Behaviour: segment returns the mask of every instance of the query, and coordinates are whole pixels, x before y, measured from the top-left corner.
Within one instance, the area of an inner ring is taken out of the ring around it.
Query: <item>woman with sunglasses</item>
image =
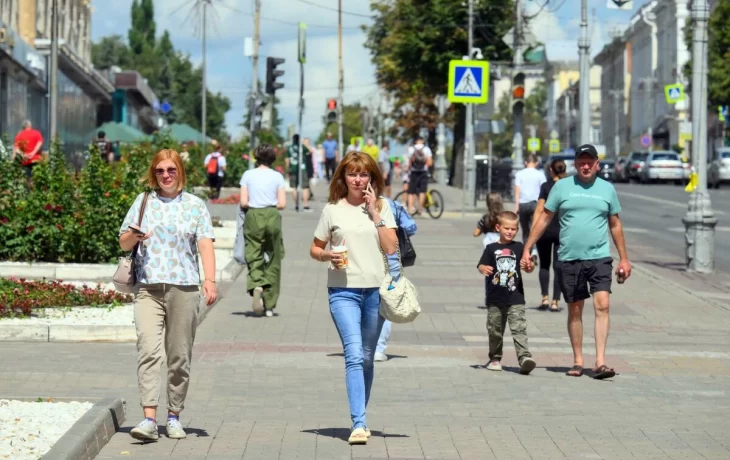
[[[196,196],[183,191],[186,184],[186,177],[182,159],[176,151],[165,149],[156,154],[143,181],[152,191],[138,196],[121,225],[119,243],[123,251],[131,251],[139,244],[136,259],[137,291],[135,295],[135,321],[137,336],[138,364],[138,384],[144,418],[130,433],[132,437],[145,441],[156,441],[159,437],[156,416],[160,393],[160,370],[165,356],[167,371],[167,437],[174,439],[186,438],[186,434],[179,420],[189,386],[191,361],[200,301],[200,278],[197,255],[200,251],[204,273],[202,293],[207,305],[211,305],[217,298],[215,279],[214,235],[211,218],[204,202]],[[138,223],[141,207],[147,198],[142,219]]]

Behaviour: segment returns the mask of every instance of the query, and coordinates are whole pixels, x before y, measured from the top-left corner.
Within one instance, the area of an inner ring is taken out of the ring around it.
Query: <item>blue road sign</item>
[[[171,109],[171,105],[169,102],[165,101],[161,104],[160,109],[163,114],[165,114],[169,113]]]
[[[648,147],[652,144],[652,140],[650,136],[647,134],[646,134],[641,137],[641,145],[644,147]]]
[[[485,61],[457,60],[451,60],[449,67],[449,74],[448,97],[449,101],[459,103],[486,103],[488,100],[489,76],[489,63]]]

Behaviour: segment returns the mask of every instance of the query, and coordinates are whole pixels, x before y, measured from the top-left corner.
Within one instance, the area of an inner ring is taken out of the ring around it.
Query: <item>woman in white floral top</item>
[[[131,251],[139,243],[136,259],[138,291],[135,296],[135,322],[137,334],[138,364],[138,385],[145,419],[129,432],[135,439],[156,441],[159,437],[156,416],[160,393],[160,371],[165,355],[168,372],[167,391],[167,436],[174,439],[186,438],[186,434],[179,420],[190,381],[190,366],[200,300],[200,278],[197,256],[199,250],[205,275],[201,291],[208,306],[216,300],[214,237],[211,219],[205,204],[201,199],[183,191],[186,184],[186,177],[182,159],[176,151],[166,149],[156,153],[143,182],[154,190],[148,194],[143,193],[138,196],[121,225],[119,243],[123,251]],[[143,217],[138,223],[140,210],[145,202]]]

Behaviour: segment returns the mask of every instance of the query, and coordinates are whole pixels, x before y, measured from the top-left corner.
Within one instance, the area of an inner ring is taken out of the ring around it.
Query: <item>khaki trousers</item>
[[[136,295],[134,312],[137,337],[138,363],[138,383],[142,407],[157,407],[159,402],[163,356],[167,356],[167,406],[169,412],[180,412],[183,408],[189,384],[192,353],[196,329],[200,297],[199,287],[167,284],[143,284]]]

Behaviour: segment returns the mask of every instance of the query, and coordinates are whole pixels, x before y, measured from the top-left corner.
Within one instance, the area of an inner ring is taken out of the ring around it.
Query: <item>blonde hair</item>
[[[370,178],[370,183],[375,192],[376,197],[380,198],[385,188],[384,179],[381,171],[377,164],[370,155],[358,151],[348,153],[338,166],[331,180],[328,201],[330,203],[335,204],[347,196],[348,190],[345,175],[351,172],[365,172],[369,174]],[[376,205],[377,209],[380,211],[382,207],[382,200],[379,199]]]
[[[140,182],[155,190],[160,189],[159,183],[155,171],[158,164],[165,160],[171,160],[175,165],[178,171],[177,174],[177,192],[182,191],[186,185],[186,175],[182,159],[181,158],[177,151],[170,149],[162,149],[153,158],[147,172]]]

